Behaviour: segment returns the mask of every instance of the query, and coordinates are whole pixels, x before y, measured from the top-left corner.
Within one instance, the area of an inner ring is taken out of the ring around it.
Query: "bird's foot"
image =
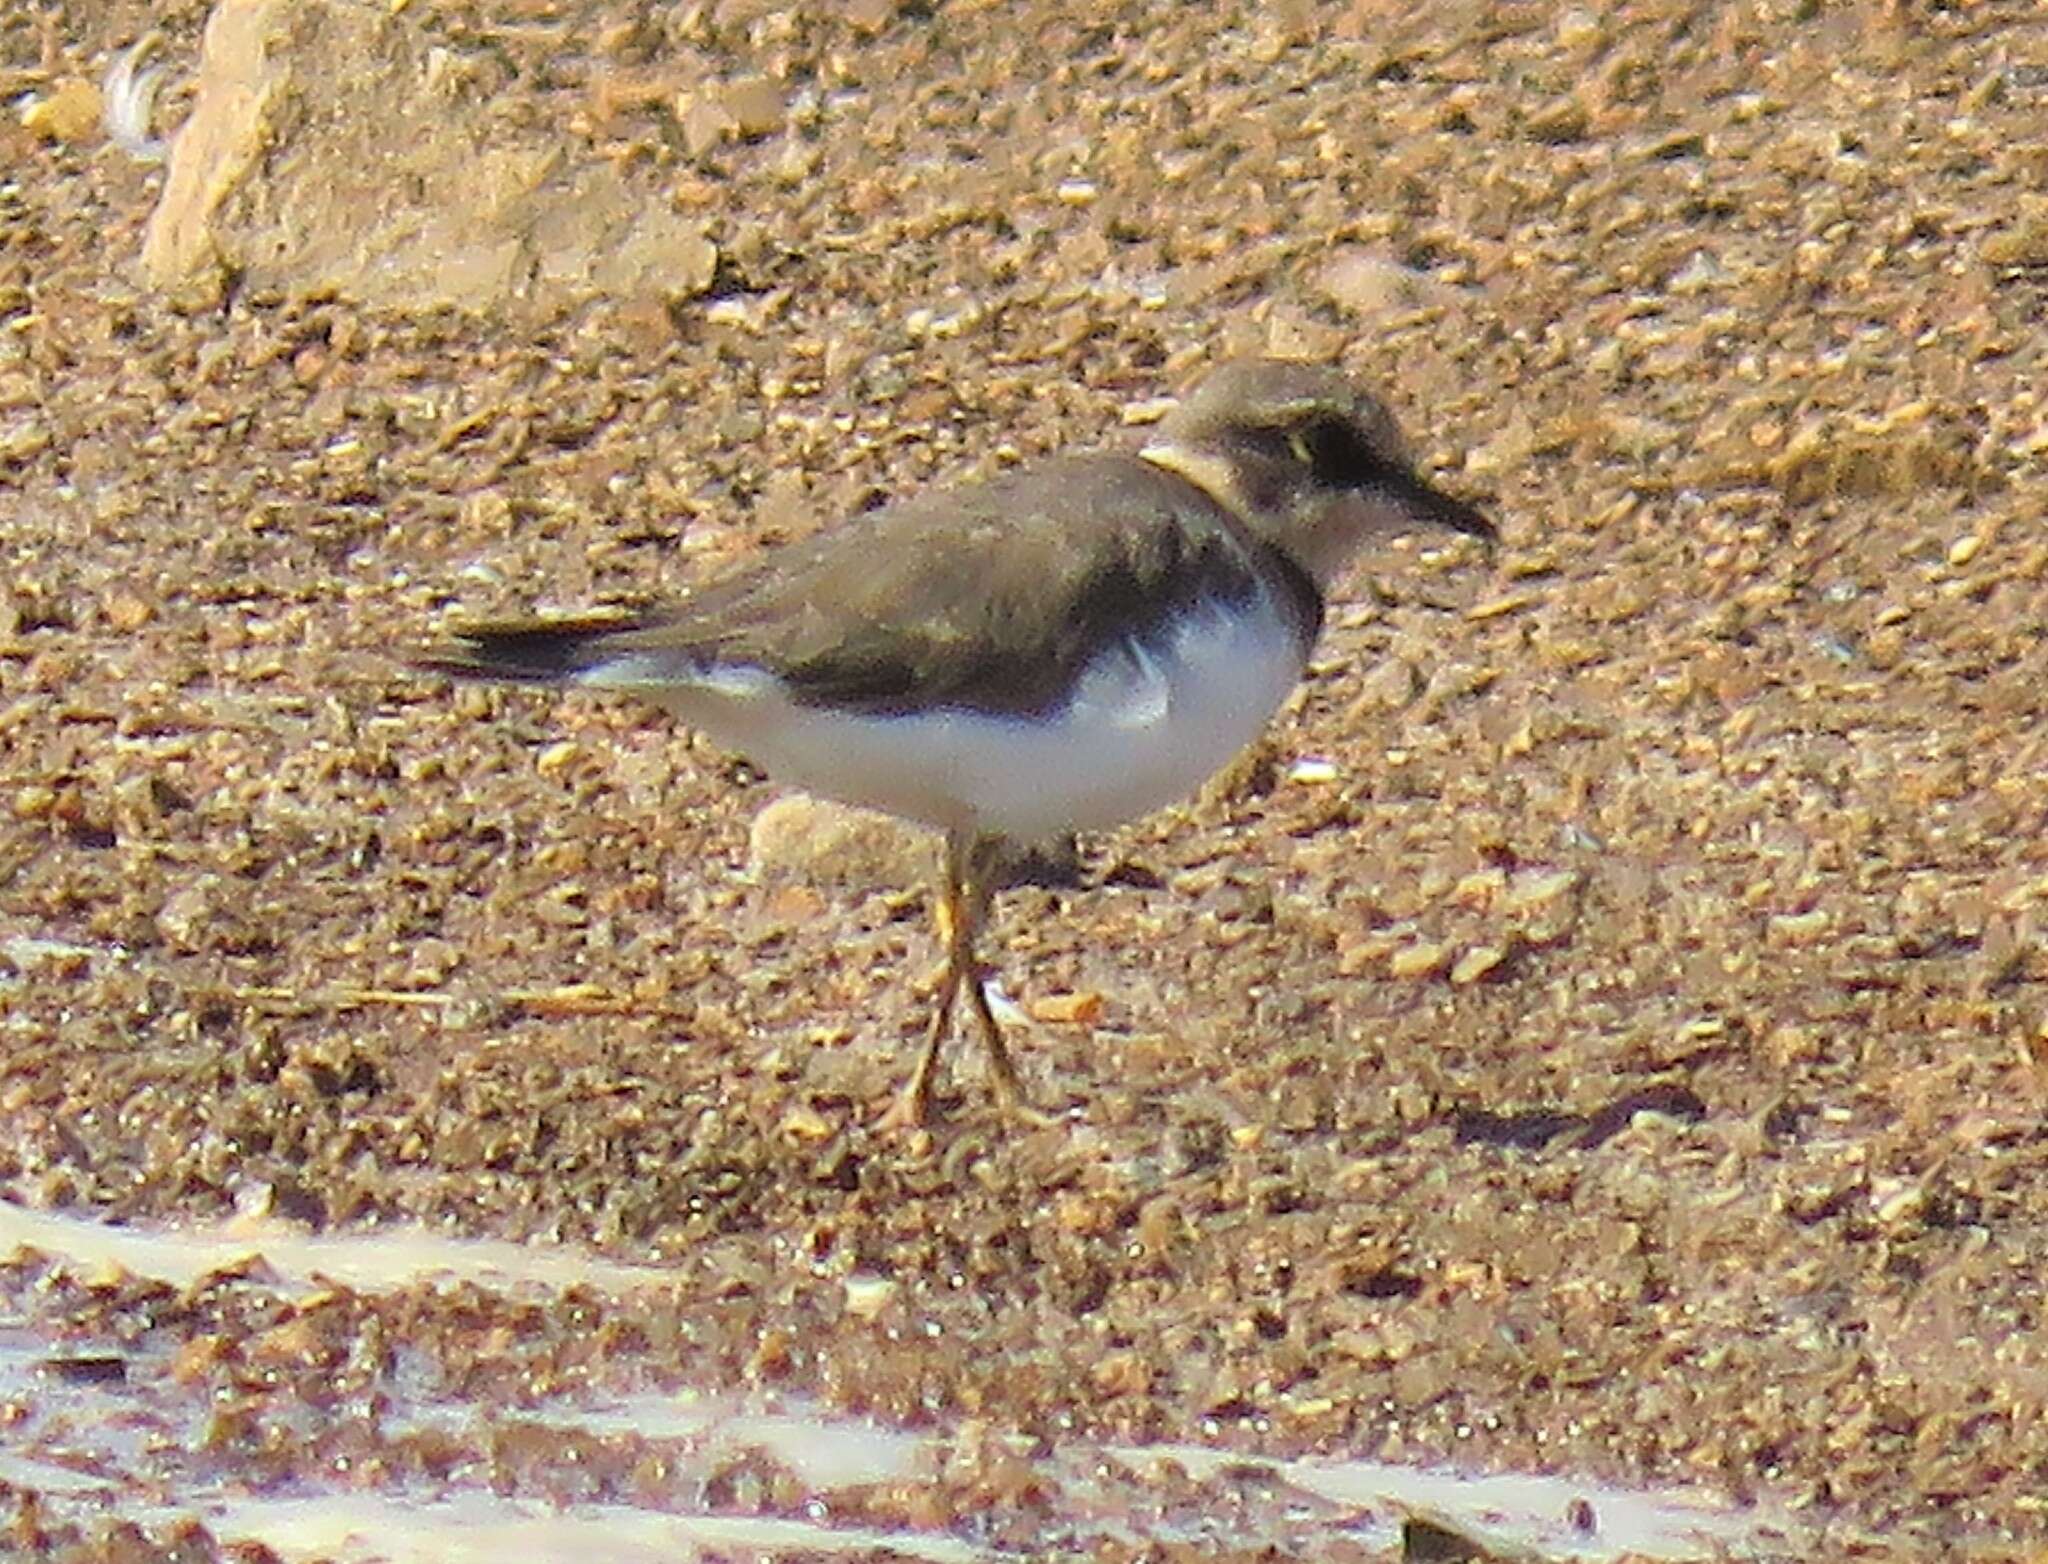
[[[886,1134],[925,1129],[931,1118],[932,1084],[930,1072],[920,1068],[896,1095],[890,1106],[872,1125],[876,1133]]]
[[[1024,1094],[1020,1086],[1013,1081],[1007,1084],[998,1075],[995,1093],[998,1109],[1005,1120],[1013,1126],[1026,1129],[1045,1129],[1057,1127],[1066,1121],[1064,1114],[1048,1112],[1033,1105]]]
[[[1063,1115],[1044,1112],[1031,1103],[1021,1078],[998,1033],[990,1032],[990,1070],[994,1095],[999,1112],[1011,1125],[1029,1129],[1051,1128],[1063,1122]]]

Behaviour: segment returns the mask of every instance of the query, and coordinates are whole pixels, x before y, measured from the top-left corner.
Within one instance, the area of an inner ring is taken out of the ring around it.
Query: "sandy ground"
[[[510,312],[409,317],[261,293],[182,315],[134,285],[132,257],[163,176],[101,143],[0,126],[0,531],[11,567],[0,607],[0,1176],[15,1203],[126,1224],[258,1214],[321,1235],[392,1227],[567,1243],[674,1272],[659,1307],[443,1289],[289,1296],[233,1278],[179,1287],[22,1255],[0,1272],[13,1322],[70,1352],[149,1355],[229,1411],[209,1470],[255,1486],[371,1459],[393,1481],[446,1480],[461,1452],[314,1407],[368,1404],[405,1373],[484,1399],[681,1386],[778,1392],[894,1426],[1439,1464],[1706,1488],[1783,1506],[1860,1556],[2012,1558],[2048,1546],[2048,845],[2048,413],[2037,392],[2048,254],[2048,33],[2032,4],[1636,4],[1612,7],[880,5],[832,18],[739,3],[539,65],[506,44],[505,114],[548,115],[704,215],[722,256],[713,292],[522,320]],[[1500,520],[1502,556],[1394,549],[1361,570],[1268,747],[1191,805],[1084,844],[1077,883],[1006,895],[989,949],[1031,1022],[1021,1053],[1056,1129],[1006,1129],[969,1062],[928,1138],[869,1133],[915,1047],[935,955],[914,885],[848,889],[748,871],[748,824],[776,790],[734,759],[625,705],[453,691],[398,660],[448,617],[645,600],[903,488],[1130,432],[1121,417],[1248,347],[1333,356],[1381,386],[1444,482]],[[203,11],[122,6],[0,21],[12,93],[99,69],[154,17],[189,61]],[[1031,1555],[1058,1533],[1027,1465],[962,1462],[896,1520]],[[611,67],[790,83],[789,123],[692,147],[652,102],[598,94]],[[8,1480],[15,1546],[96,1558],[128,1546]],[[499,1490],[561,1496],[550,1446],[497,1454]],[[573,1499],[650,1481],[592,1448]],[[767,1478],[704,1501],[769,1512],[796,1500]]]

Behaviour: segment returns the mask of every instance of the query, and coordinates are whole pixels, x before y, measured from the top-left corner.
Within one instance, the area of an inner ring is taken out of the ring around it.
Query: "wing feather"
[[[723,669],[757,668],[780,679],[797,699],[880,713],[950,705],[1014,715],[1047,709],[1070,692],[1092,653],[1121,634],[1144,638],[1176,609],[1205,594],[1245,596],[1261,589],[1253,561],[1265,553],[1221,506],[1195,486],[1132,456],[1093,454],[1057,457],[986,483],[938,491],[886,507],[775,554],[676,606],[627,621],[482,626],[463,634],[459,650],[433,664],[452,671],[523,680],[580,679],[611,685],[679,683]],[[1314,634],[1321,604],[1311,585],[1289,581],[1306,642]]]

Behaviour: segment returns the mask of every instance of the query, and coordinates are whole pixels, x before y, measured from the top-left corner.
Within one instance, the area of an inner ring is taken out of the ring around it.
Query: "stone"
[[[793,876],[818,886],[849,890],[910,889],[929,882],[937,870],[937,835],[890,816],[849,807],[803,794],[790,794],[766,806],[756,818],[749,833],[748,871],[758,878]]]
[[[489,312],[515,302],[545,317],[594,297],[690,298],[710,287],[719,257],[701,222],[674,211],[651,170],[622,166],[545,126],[494,114],[490,95],[471,84],[488,66],[429,38],[427,10],[349,0],[223,0],[207,24],[190,116],[171,143],[165,187],[145,232],[140,270],[146,283],[190,308],[215,304],[233,276],[244,287],[302,297],[333,295],[389,309]]]
[[[101,126],[102,98],[99,88],[89,80],[67,79],[57,84],[51,92],[31,100],[21,113],[21,125],[33,134],[58,143],[77,144],[94,136]]]

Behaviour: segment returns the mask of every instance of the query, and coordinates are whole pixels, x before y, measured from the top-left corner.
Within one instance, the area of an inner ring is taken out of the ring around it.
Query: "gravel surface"
[[[28,1254],[0,1272],[12,1314],[71,1351],[147,1351],[252,1411],[221,1438],[242,1481],[348,1455],[349,1421],[260,1434],[312,1391],[363,1398],[418,1353],[463,1394],[516,1403],[560,1386],[769,1388],[907,1429],[965,1422],[1043,1440],[1166,1441],[1707,1487],[1785,1504],[1862,1556],[2001,1558],[2048,1546],[2048,1133],[2048,411],[2038,395],[2048,254],[2048,31],[2034,5],[1244,6],[853,4],[842,15],[742,1],[601,28],[575,3],[417,17],[436,47],[491,63],[493,108],[701,218],[719,262],[704,294],[399,313],[275,287],[183,314],[133,283],[132,257],[164,176],[98,139],[0,123],[0,960],[0,1177],[14,1202],[129,1224],[262,1214],[320,1234],[395,1225],[574,1244],[675,1271],[660,1309],[434,1290],[313,1300],[71,1272]],[[776,791],[745,765],[627,704],[450,689],[401,663],[447,618],[646,601],[907,487],[1105,438],[1230,351],[1332,356],[1382,387],[1443,482],[1500,521],[1501,557],[1395,549],[1358,573],[1307,683],[1259,752],[1188,806],[1083,844],[1077,882],[1007,894],[986,947],[1032,1022],[1019,1050],[1038,1099],[1073,1106],[1057,1129],[1006,1129],[970,1063],[929,1137],[869,1134],[914,1049],[937,957],[915,883],[849,889],[748,872],[748,824]],[[1,76],[17,104],[83,77],[151,24],[189,65],[203,10],[119,4],[0,18]],[[956,1470],[903,1521],[1031,1547],[1031,1473],[997,1461]],[[558,1492],[546,1440],[493,1456],[500,1491]],[[114,1550],[53,1522],[39,1546]]]

